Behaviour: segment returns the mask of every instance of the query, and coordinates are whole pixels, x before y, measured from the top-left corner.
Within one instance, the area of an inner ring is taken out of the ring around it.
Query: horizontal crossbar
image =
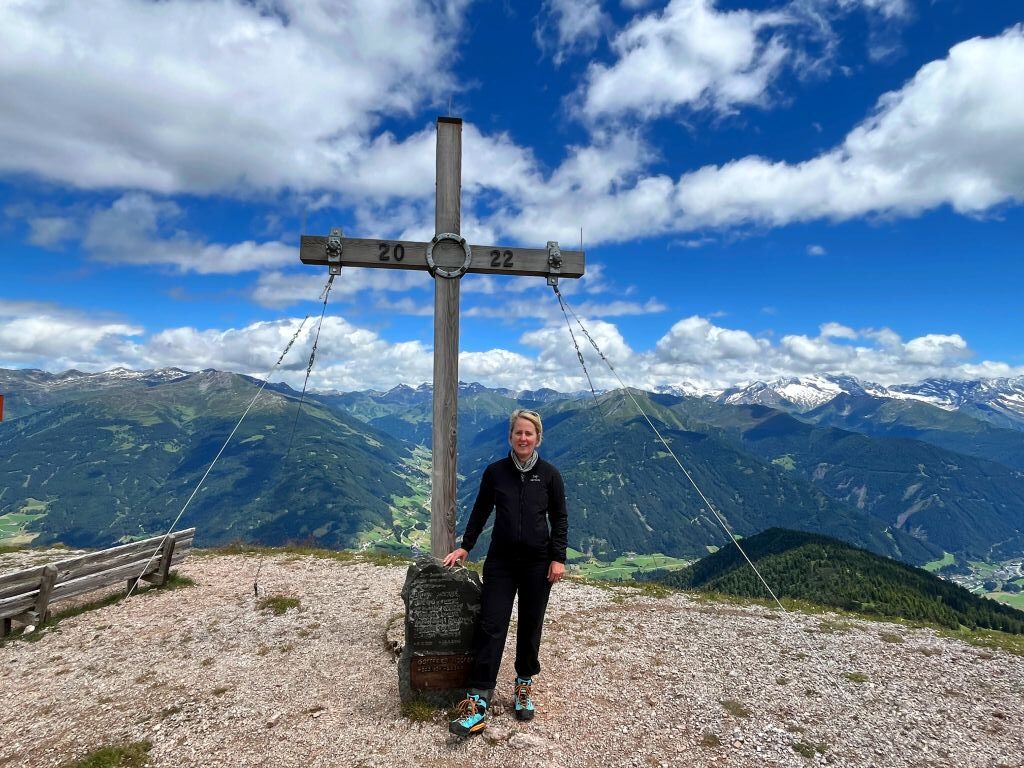
[[[545,277],[554,274],[559,277],[578,278],[584,274],[585,252],[561,250],[561,270],[553,273],[548,264],[548,249],[515,248],[489,245],[471,245],[472,257],[467,272],[483,274],[501,274]],[[409,241],[341,238],[342,250],[340,266],[421,270],[429,270],[426,257],[427,243]],[[328,266],[327,237],[302,235],[299,255],[303,264]],[[443,241],[435,247],[435,261],[439,261],[437,253],[445,246],[457,252],[459,258],[451,266],[462,265],[464,252],[456,244]]]

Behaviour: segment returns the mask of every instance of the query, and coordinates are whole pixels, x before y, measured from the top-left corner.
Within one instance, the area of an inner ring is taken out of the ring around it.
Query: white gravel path
[[[153,766],[366,766],[556,766],[569,768],[828,765],[888,768],[1024,766],[1024,659],[896,625],[705,602],[683,593],[651,599],[630,588],[610,589],[563,581],[553,592],[535,692],[539,714],[531,724],[518,723],[504,708],[510,703],[512,667],[508,653],[502,670],[510,682],[496,693],[497,712],[484,735],[461,741],[449,736],[442,716],[429,723],[413,723],[400,715],[396,663],[384,640],[387,622],[403,611],[400,593],[406,568],[279,555],[264,560],[260,582],[266,593],[299,597],[300,607],[278,617],[257,609],[252,589],[254,557],[197,555],[179,569],[198,586],[157,592],[64,620],[37,642],[11,641],[0,649],[0,684],[4,705],[0,726],[0,767],[57,767],[102,745],[149,740]]]

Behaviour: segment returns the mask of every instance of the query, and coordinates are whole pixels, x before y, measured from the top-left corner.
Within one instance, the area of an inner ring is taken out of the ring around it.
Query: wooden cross
[[[329,237],[301,235],[300,258],[304,264],[327,265],[331,274],[338,274],[343,266],[427,270],[435,279],[431,514],[431,553],[440,559],[454,548],[456,520],[456,478],[460,278],[467,273],[547,276],[549,285],[556,285],[558,277],[579,278],[584,274],[584,252],[559,250],[557,242],[549,241],[545,250],[488,245],[469,245],[460,235],[461,207],[461,163],[462,119],[449,117],[437,118],[435,236],[429,243],[408,241],[347,238],[336,228]]]

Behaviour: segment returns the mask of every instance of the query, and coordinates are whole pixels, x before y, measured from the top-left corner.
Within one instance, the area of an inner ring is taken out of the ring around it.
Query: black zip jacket
[[[563,480],[557,468],[540,458],[529,472],[521,473],[510,455],[488,466],[483,473],[479,491],[464,533],[461,546],[468,551],[473,548],[492,511],[497,510],[488,556],[524,556],[539,559],[545,559],[565,563],[566,557],[568,523]]]

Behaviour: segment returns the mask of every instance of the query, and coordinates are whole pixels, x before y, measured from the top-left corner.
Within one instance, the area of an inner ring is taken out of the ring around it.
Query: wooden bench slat
[[[146,552],[151,555],[165,537],[161,535],[133,542],[55,562],[53,564],[58,566],[61,571],[89,566],[93,564],[105,562],[110,558],[133,553]],[[176,543],[185,539],[190,539],[194,536],[195,528],[185,530],[172,533],[169,538],[174,539]]]
[[[37,581],[41,578],[46,566],[46,564],[26,569],[10,572],[0,576],[0,595],[3,595],[10,588],[18,588],[25,582]]]
[[[9,618],[26,611],[34,606],[39,592],[38,588],[32,591],[0,600],[0,618]]]

